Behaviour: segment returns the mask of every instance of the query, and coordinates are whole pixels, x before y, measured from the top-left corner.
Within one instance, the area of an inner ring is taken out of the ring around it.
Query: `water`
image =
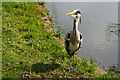
[[[78,56],[87,59],[89,59],[91,55],[92,56],[102,69],[103,66],[110,66],[116,64],[118,64],[118,34],[113,31],[113,30],[117,28],[117,27],[118,26],[114,25],[118,23],[118,3],[108,2],[71,2],[47,2],[47,7],[50,11],[50,15],[52,16],[55,21],[55,25],[52,27],[56,28],[60,28],[63,32],[63,37],[65,37],[65,35],[68,31],[72,30],[73,20],[74,19],[70,16],[66,16],[65,14],[74,10],[75,9],[77,9],[81,11],[82,15],[82,24],[79,25],[79,30],[83,35],[84,38],[82,50],[80,50]]]

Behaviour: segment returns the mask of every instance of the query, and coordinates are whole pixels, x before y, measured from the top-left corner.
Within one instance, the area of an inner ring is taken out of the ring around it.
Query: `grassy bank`
[[[55,37],[55,36],[59,36],[59,34],[54,32],[54,31],[51,27],[52,20],[49,16],[49,14],[46,8],[44,8],[45,4],[46,3],[37,3],[31,2],[27,3],[23,2],[11,2],[7,3],[7,2],[2,4],[3,11],[2,12],[3,17],[2,18],[2,32],[3,35],[2,38],[3,45],[2,43],[3,48],[2,59],[2,77],[5,78],[116,78],[118,77],[114,74],[110,74],[112,73],[105,72],[97,67],[97,65],[93,60],[91,57],[89,61],[81,59],[76,56],[75,57],[74,63],[73,63],[72,59],[66,52],[63,46],[61,46],[62,41]]]

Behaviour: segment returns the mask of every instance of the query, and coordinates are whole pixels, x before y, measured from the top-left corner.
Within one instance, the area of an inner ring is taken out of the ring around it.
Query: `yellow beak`
[[[74,15],[74,13],[68,13],[65,15]]]

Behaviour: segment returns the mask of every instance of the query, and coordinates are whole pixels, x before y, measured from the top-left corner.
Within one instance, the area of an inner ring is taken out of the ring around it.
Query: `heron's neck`
[[[79,18],[78,20],[74,20],[73,25],[73,30],[71,35],[70,38],[72,44],[76,44],[79,38],[79,33],[78,28]]]
[[[74,19],[73,28],[73,34],[77,34],[78,30],[79,19],[75,20]]]

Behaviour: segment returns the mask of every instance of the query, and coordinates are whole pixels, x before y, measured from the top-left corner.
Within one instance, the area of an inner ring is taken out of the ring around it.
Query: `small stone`
[[[21,43],[19,41],[16,43]]]
[[[18,62],[21,64],[23,64],[23,62]]]

